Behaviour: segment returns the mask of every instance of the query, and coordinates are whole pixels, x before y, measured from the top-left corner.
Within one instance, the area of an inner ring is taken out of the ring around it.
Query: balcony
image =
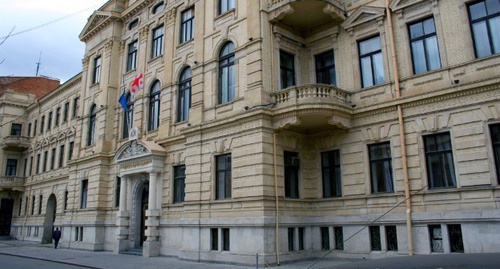
[[[30,139],[29,137],[20,136],[14,135],[10,135],[12,136],[8,136],[3,139],[2,147],[4,150],[13,151],[19,151],[21,152],[29,148],[31,144]]]
[[[350,93],[331,85],[315,84],[310,85],[294,86],[271,94],[275,104],[273,115],[274,115],[274,127],[277,129],[287,129],[307,134],[337,129],[347,129],[351,127],[352,111],[352,106],[350,103]]]
[[[0,176],[0,190],[11,189],[17,191],[23,191],[24,189],[24,184],[26,180],[26,178],[25,177],[11,176]]]

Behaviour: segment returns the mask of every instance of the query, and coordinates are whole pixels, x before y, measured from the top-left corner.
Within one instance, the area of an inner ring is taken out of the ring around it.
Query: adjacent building
[[[138,248],[146,257],[167,255],[189,260],[253,264],[256,252],[268,264],[318,257],[328,252],[334,257],[368,257],[459,252],[497,252],[500,246],[500,89],[500,1],[430,0],[261,0],[257,1],[225,0],[110,0],[91,15],[79,38],[86,44],[82,73],[41,97],[3,92],[3,104],[25,97],[24,105],[11,105],[14,121],[2,117],[1,204],[10,203],[11,221],[8,233],[28,240],[50,242],[53,227],[61,227],[63,248],[113,251],[118,254]],[[143,87],[130,95],[131,83],[142,74]]]

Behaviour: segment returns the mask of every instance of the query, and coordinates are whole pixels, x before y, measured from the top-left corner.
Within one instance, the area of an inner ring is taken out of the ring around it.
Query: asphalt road
[[[20,257],[0,254],[0,268],[3,269],[35,269],[33,268],[40,269],[76,269],[89,268],[87,267],[83,267],[64,264],[47,261],[35,259]]]

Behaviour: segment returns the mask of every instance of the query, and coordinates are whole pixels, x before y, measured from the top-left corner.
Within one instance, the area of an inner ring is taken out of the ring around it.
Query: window
[[[485,0],[476,2],[468,6],[469,15],[473,37],[476,58],[485,57],[494,54],[500,53],[500,1],[496,0]]]
[[[331,50],[315,56],[316,68],[316,79],[317,83],[332,85],[336,85],[335,65],[334,60],[334,55],[333,50]]]
[[[64,153],[65,145],[60,145],[59,155],[58,164],[58,168],[62,168],[64,165]]]
[[[460,224],[449,224],[451,225],[447,225],[448,229],[448,233],[450,242],[450,249],[452,253],[464,253],[464,247],[462,233]]]
[[[95,84],[100,82],[101,70],[101,56],[96,56],[98,57],[94,58],[94,64],[93,75],[92,82]]]
[[[375,85],[380,84],[384,82],[384,73],[381,48],[380,35],[372,38],[365,40],[359,42],[359,50],[361,70],[362,82],[362,87],[369,87]]]
[[[64,210],[68,209],[67,208],[68,203],[69,191],[66,190],[64,194]]]
[[[288,249],[289,251],[293,251],[295,250],[294,246],[295,236],[295,228],[288,228]]]
[[[31,137],[31,133],[32,125],[30,122],[28,125],[27,136],[30,137]]]
[[[74,143],[73,141],[69,143],[68,156],[68,161],[71,160],[72,160],[73,151],[74,147]]]
[[[121,183],[121,179],[120,177],[116,177],[115,198],[115,207],[118,208],[120,203],[120,199]]]
[[[40,171],[40,169],[41,155],[39,152],[37,155],[37,160],[36,165],[35,174],[38,174]]]
[[[139,25],[139,19],[137,18],[133,20],[129,23],[128,28],[128,30],[132,30],[133,29]]]
[[[76,118],[77,116],[79,105],[79,97],[75,97],[73,101],[73,105],[72,118]]]
[[[221,229],[222,235],[222,244],[223,242],[222,250],[225,251],[230,251],[230,229],[228,228],[223,228]]]
[[[321,237],[321,246],[322,250],[329,250],[330,248],[330,238],[329,227],[320,227]]]
[[[152,54],[151,57],[154,58],[155,58],[162,55],[163,53],[163,45],[164,29],[163,25],[161,25],[153,30],[152,50]]]
[[[33,130],[33,136],[36,136],[37,122],[37,120],[34,121]]]
[[[210,229],[211,233],[211,250],[217,250],[219,249],[218,244],[218,228],[212,228]]]
[[[152,86],[150,92],[149,113],[149,117],[148,130],[150,131],[155,130],[159,127],[160,105],[160,100],[161,86],[159,81],[155,81]]]
[[[47,130],[48,132],[51,128],[51,126],[53,113],[52,111],[48,113],[48,119],[47,126]]]
[[[11,127],[11,135],[14,136],[21,136],[21,131],[22,125],[20,124],[13,123]]]
[[[380,229],[380,227],[378,226],[370,226],[369,229],[370,238],[371,248],[372,251],[381,251]]]
[[[183,203],[185,198],[185,172],[186,168],[184,164],[180,166],[175,166],[174,169],[174,201],[173,199],[174,204],[177,203]]]
[[[343,228],[341,227],[334,227],[335,245],[335,249],[339,250],[343,250],[344,248],[343,232]]]
[[[55,119],[54,126],[58,126],[59,124],[60,119],[61,107],[57,107],[56,110],[56,115]]]
[[[412,55],[414,73],[417,74],[441,68],[441,64],[436,33],[435,23],[433,18],[429,18],[422,21],[414,23],[409,26],[410,39]]]
[[[127,62],[126,71],[130,71],[136,69],[137,61],[137,57],[138,41],[136,40],[131,43],[128,46]]]
[[[124,114],[123,122],[124,120],[122,137],[124,138],[128,138],[129,136],[129,131],[132,126],[133,121],[134,105],[132,98],[132,96],[129,92],[126,97],[127,106],[127,110],[125,111],[124,112],[123,116]]]
[[[63,120],[63,122],[66,122],[68,120],[69,106],[69,102],[66,102],[64,105]]]
[[[284,89],[291,86],[295,85],[295,74],[294,55],[281,50],[280,51],[280,69],[281,85],[281,89]]]
[[[4,174],[7,176],[16,176],[17,174],[17,159],[7,159],[6,173]]]
[[[40,215],[42,211],[42,207],[43,195],[41,195],[39,196],[38,211],[38,215]]]
[[[219,0],[219,14],[222,14],[231,10],[235,8],[235,0]]]
[[[35,196],[32,196],[31,205],[31,215],[34,215],[35,203]]]
[[[235,67],[234,60],[235,62],[234,45],[232,42],[229,42],[222,47],[219,57],[219,95],[218,100],[220,104],[226,103],[234,100],[235,96]]]
[[[440,225],[429,225],[429,230],[431,246],[431,252],[444,252],[442,238],[442,230]]]
[[[157,14],[159,12],[163,11],[165,7],[165,5],[163,1],[155,5],[152,9],[152,14]]]
[[[87,146],[93,145],[95,141],[95,137],[96,119],[96,106],[97,105],[93,104],[90,109],[89,116],[88,131],[87,142]]]
[[[50,168],[52,171],[55,167],[56,150],[56,148],[53,148],[51,151],[51,159]]]
[[[389,142],[379,143],[380,144],[369,145],[370,172],[372,189],[372,193],[387,193],[394,192],[393,182],[392,167],[392,162],[390,144]]]
[[[298,250],[304,250],[305,248],[304,238],[305,232],[305,228],[303,227],[299,227],[298,230]]]
[[[45,116],[43,116],[41,117],[40,128],[40,134],[44,133],[43,132],[43,131],[45,124]]]
[[[191,70],[189,67],[184,69],[184,70],[181,74],[179,89],[178,103],[177,114],[177,121],[179,122],[188,120],[189,116],[189,110],[191,106]]]
[[[298,153],[285,151],[284,154],[285,169],[284,173],[285,195],[286,198],[299,198],[299,162]]]
[[[87,203],[88,187],[88,180],[86,179],[84,180],[82,180],[81,187],[80,207],[81,209],[85,209],[87,207]]]
[[[339,150],[332,150],[334,151],[325,152],[321,153],[322,170],[323,192],[323,197],[327,198],[330,197],[338,197],[342,196],[342,193],[340,161],[340,155]]]
[[[18,216],[21,216],[22,207],[22,203],[23,199],[21,198],[19,198],[19,205],[18,212]]]
[[[30,163],[28,172],[28,176],[31,176],[32,175],[33,163],[33,156],[31,156],[30,159]]]
[[[439,188],[451,188],[456,187],[455,175],[454,168],[450,136],[449,133],[440,133],[442,134],[429,135],[424,137],[425,150],[427,167],[427,173],[430,189]]]
[[[389,251],[397,251],[398,249],[397,233],[397,229],[396,226],[385,226],[386,237],[387,249]]]
[[[497,180],[500,185],[500,124],[496,124],[494,125],[490,125],[490,130],[492,143],[493,149],[494,158],[496,170]]]
[[[181,32],[180,43],[183,43],[193,39],[194,19],[194,7],[193,7],[186,10],[181,13]]]
[[[46,172],[47,170],[48,155],[48,151],[45,151],[43,157],[43,161],[42,172]]]
[[[232,178],[231,171],[231,154],[226,154],[224,155],[216,156],[216,199],[218,200],[231,198],[231,176]]]

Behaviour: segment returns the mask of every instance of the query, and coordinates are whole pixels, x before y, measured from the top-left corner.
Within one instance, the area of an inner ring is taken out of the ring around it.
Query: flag
[[[121,95],[119,98],[119,102],[125,111],[127,111],[127,100],[125,90],[124,88]]]
[[[143,86],[143,76],[141,72],[138,76],[136,76],[131,85],[131,89],[130,90],[131,94],[135,95]]]

